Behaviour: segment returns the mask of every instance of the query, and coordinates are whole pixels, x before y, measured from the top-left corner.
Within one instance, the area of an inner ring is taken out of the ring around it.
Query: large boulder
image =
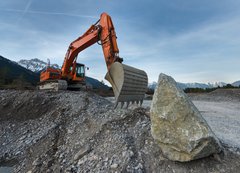
[[[164,74],[160,74],[157,87],[156,87],[152,102],[150,111],[151,119],[151,131],[152,135],[159,145],[163,153],[167,158],[171,160],[184,162],[208,156],[215,153],[219,153],[221,151],[221,147],[219,142],[215,135],[196,107],[183,91],[182,89],[177,86],[177,84],[173,78]]]

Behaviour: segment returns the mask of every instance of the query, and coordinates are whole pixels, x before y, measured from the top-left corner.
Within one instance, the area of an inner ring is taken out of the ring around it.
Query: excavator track
[[[107,74],[106,73],[105,79],[109,81],[112,86],[115,97],[115,109],[120,101],[122,108],[125,102],[126,103],[126,107],[128,107],[130,103],[138,103],[142,104],[145,95],[146,89],[147,91],[148,78],[146,72],[142,70],[117,62],[116,62],[112,64],[110,69]]]
[[[54,91],[63,90],[67,90],[68,85],[67,82],[68,81],[62,80],[45,80],[47,81],[40,82],[38,86],[38,89],[43,90],[56,90]]]

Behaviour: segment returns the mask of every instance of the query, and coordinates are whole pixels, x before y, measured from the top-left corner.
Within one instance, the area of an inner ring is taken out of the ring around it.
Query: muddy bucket
[[[134,103],[134,102],[142,104],[145,95],[146,89],[147,91],[148,80],[147,73],[142,70],[137,69],[118,62],[114,62],[116,63],[112,64],[110,69],[108,73],[106,74],[105,79],[109,81],[112,86],[115,97],[115,108],[119,102],[121,102],[121,106],[122,108],[125,102],[126,102],[128,108],[129,102]]]

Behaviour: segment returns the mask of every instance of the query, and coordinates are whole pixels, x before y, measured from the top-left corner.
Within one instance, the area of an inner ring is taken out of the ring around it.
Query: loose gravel
[[[113,109],[114,104],[104,98],[89,92],[66,92],[30,91],[0,90],[0,168],[12,167],[15,172],[26,172],[30,173],[45,172],[67,172],[71,173],[84,172],[130,172],[134,173],[153,172],[191,172],[195,173],[220,172],[225,172],[230,173],[239,171],[240,165],[240,156],[238,151],[233,150],[228,146],[224,146],[225,150],[218,155],[185,163],[174,162],[164,158],[160,149],[151,136],[151,123],[149,115],[149,108],[139,108],[135,105],[131,105],[131,109]]]

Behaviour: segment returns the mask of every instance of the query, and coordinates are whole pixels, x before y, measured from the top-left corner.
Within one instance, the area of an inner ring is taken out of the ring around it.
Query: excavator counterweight
[[[61,70],[55,71],[51,68],[47,68],[44,72],[41,73],[41,79],[42,87],[39,87],[43,89],[53,86],[54,87],[60,85],[67,85],[68,89],[71,85],[78,86],[77,83],[84,84],[85,82],[85,69],[83,69],[83,74],[79,76],[79,71],[80,69],[77,62],[77,57],[80,52],[94,44],[98,42],[102,47],[103,52],[107,68],[107,73],[104,78],[109,81],[112,86],[116,101],[115,108],[120,101],[122,107],[126,101],[127,105],[127,108],[130,103],[142,103],[144,98],[145,93],[147,89],[148,79],[147,74],[142,70],[123,64],[122,65],[123,59],[119,57],[119,51],[116,39],[117,39],[115,29],[110,16],[106,13],[102,13],[100,19],[93,25],[81,36],[75,40],[70,44],[63,63]],[[58,87],[58,89],[65,88],[67,87]],[[56,73],[53,76],[53,70]],[[49,83],[53,83],[50,86]],[[83,68],[85,66],[82,64]],[[52,81],[56,81],[55,83]]]

